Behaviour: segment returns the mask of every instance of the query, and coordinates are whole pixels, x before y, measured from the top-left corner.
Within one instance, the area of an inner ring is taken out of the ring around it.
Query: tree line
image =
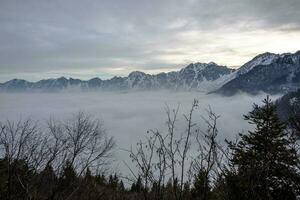
[[[280,121],[277,115],[275,106],[268,97],[263,102],[262,107],[254,104],[253,110],[243,117],[254,128],[245,133],[239,133],[235,140],[220,142],[218,124],[220,117],[209,108],[206,111],[206,115],[197,120],[195,116],[200,103],[195,99],[189,112],[183,116],[185,127],[178,126],[179,116],[179,105],[176,109],[166,108],[166,132],[155,130],[149,130],[145,138],[127,150],[130,160],[123,163],[128,167],[130,174],[124,175],[112,172],[109,168],[113,161],[113,153],[116,145],[114,139],[107,135],[101,122],[83,113],[79,113],[69,120],[63,121],[49,120],[46,128],[41,129],[38,123],[30,120],[14,122],[8,121],[0,123],[0,199],[15,200],[21,199],[36,200],[47,200],[74,199],[83,200],[106,199],[117,200],[121,199],[170,200],[238,200],[242,199],[291,200],[299,198],[300,194],[300,180],[299,115],[294,115],[286,122]],[[200,126],[199,120],[206,124]]]

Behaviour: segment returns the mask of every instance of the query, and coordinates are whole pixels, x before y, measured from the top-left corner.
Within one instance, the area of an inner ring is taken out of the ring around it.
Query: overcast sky
[[[0,81],[5,81],[15,77],[30,80],[62,76],[88,79],[97,76],[104,79],[117,75],[126,76],[130,71],[139,70],[148,73],[176,70],[191,62],[214,62],[232,67],[238,67],[256,55],[267,51],[277,53],[300,51],[300,0],[294,0],[25,0],[0,0]]]

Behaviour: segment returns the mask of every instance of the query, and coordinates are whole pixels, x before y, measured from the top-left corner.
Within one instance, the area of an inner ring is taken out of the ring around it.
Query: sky
[[[13,78],[21,78],[34,81],[44,78],[64,76],[85,79],[96,77],[106,79],[115,76],[125,76],[132,71],[137,70],[152,74],[177,70],[192,62],[213,62],[230,67],[237,68],[258,54],[266,52],[282,53],[300,51],[300,0],[294,0],[132,0],[7,0],[0,0],[0,82],[6,81]]]

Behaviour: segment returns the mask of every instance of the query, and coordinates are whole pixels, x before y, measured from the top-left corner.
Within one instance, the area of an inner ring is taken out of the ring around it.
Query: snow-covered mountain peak
[[[300,59],[300,51],[298,51],[294,54],[291,54],[293,62],[296,63],[298,61],[299,63]]]
[[[183,74],[190,73],[191,73],[191,72],[196,74],[204,70],[208,67],[210,66],[214,66],[218,67],[220,65],[217,65],[217,64],[213,62],[207,63],[202,63],[198,62],[196,63],[192,63],[185,67],[186,68],[181,69],[179,73]]]
[[[277,54],[266,52],[267,53],[260,54],[257,56],[256,56],[251,60],[242,66],[238,71],[238,75],[246,74],[247,73],[253,69],[255,67],[259,65],[267,65],[271,64],[274,60],[280,57],[280,56],[281,55]]]
[[[243,91],[251,93],[256,93],[262,91],[269,93],[281,93],[296,90],[300,85],[300,53],[293,53],[278,54],[266,53],[258,56],[253,59],[241,67],[237,72],[235,77],[220,88],[218,92],[225,94],[230,95],[234,94],[239,91]]]
[[[135,78],[139,77],[139,78],[147,75],[143,72],[139,71],[135,71],[131,72],[128,76],[130,78]]]
[[[281,55],[267,52],[262,54],[261,54],[255,57],[251,60],[245,64],[238,70],[237,74],[240,75],[247,73],[255,67],[259,65],[266,65],[270,64],[276,60],[276,59],[280,57],[280,56]]]
[[[56,81],[67,81],[69,80],[65,77],[63,76],[61,77],[56,79]]]
[[[88,81],[93,81],[91,82],[96,81],[101,81],[103,80],[98,77],[96,77],[91,79]]]
[[[214,62],[209,62],[208,65],[219,65]]]
[[[297,52],[293,54],[291,53],[276,54],[267,52],[259,55],[255,57],[251,60],[245,64],[236,72],[237,74],[237,76],[242,75],[247,73],[257,66],[262,65],[269,65],[275,62],[288,63],[297,63],[300,58],[300,51]]]
[[[19,84],[27,82],[26,80],[22,79],[13,79],[6,82],[9,84]]]

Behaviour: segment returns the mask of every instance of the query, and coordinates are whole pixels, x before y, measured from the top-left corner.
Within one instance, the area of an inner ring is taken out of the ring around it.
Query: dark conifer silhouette
[[[296,151],[293,146],[294,142],[293,138],[285,130],[285,125],[279,121],[276,112],[275,107],[268,97],[263,102],[263,106],[254,105],[253,111],[244,117],[249,123],[255,126],[254,131],[250,131],[246,134],[240,134],[241,139],[237,144],[230,143],[230,147],[233,151],[232,164],[236,167],[237,171],[238,184],[239,191],[243,191],[243,199],[296,199],[296,197],[299,193],[300,185],[299,173],[296,168],[299,162]]]

